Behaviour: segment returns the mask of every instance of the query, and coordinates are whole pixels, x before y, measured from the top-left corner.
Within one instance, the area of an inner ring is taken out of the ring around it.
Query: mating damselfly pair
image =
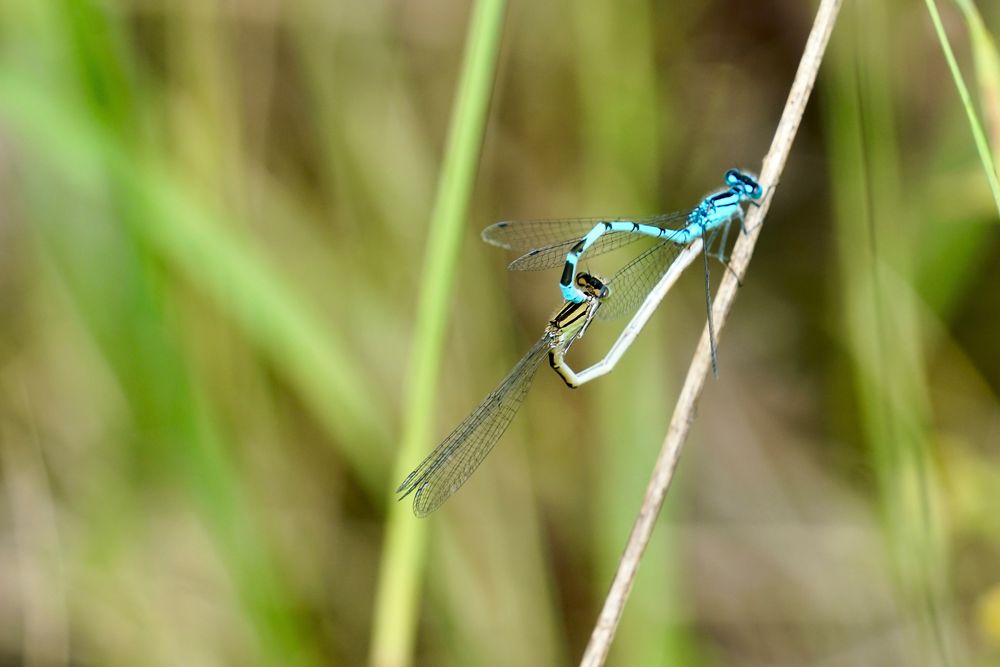
[[[621,343],[629,331],[629,326],[602,361],[580,372],[573,371],[564,357],[574,342],[583,336],[594,318],[616,319],[640,312],[651,291],[669,272],[681,254],[701,238],[706,280],[706,302],[712,345],[713,370],[716,365],[708,274],[708,257],[716,257],[724,263],[728,234],[734,220],[743,228],[744,201],[754,205],[763,197],[764,189],[752,175],[731,168],[725,175],[726,188],[712,193],[687,211],[636,219],[564,219],[496,223],[483,231],[484,241],[520,254],[508,267],[512,270],[540,270],[564,266],[558,285],[565,303],[544,329],[543,335],[498,385],[404,480],[397,490],[401,499],[414,493],[413,512],[422,517],[434,511],[468,479],[508,427],[544,358],[570,387],[576,387],[609,371],[624,350]],[[642,238],[653,238],[657,241],[606,280],[577,269],[580,257],[598,255],[623,247]]]

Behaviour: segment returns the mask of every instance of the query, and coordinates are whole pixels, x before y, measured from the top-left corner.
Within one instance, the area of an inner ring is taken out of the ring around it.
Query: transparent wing
[[[485,228],[481,235],[486,243],[517,253],[523,253],[535,248],[551,245],[573,239],[579,239],[599,222],[623,220],[620,218],[596,218],[579,218],[509,221],[498,222]]]
[[[676,244],[668,240],[659,240],[652,246],[616,272],[606,283],[609,289],[609,295],[603,299],[597,314],[601,319],[610,320],[632,315],[670,266],[685,246]]]
[[[414,492],[413,509],[415,515],[422,517],[434,511],[470,477],[506,430],[528,391],[534,376],[549,349],[548,336],[543,336],[515,366],[501,382],[464,421],[457,426],[407,477],[397,490],[401,499]]]
[[[563,266],[567,260],[567,255],[572,247],[580,241],[580,237],[532,250],[519,257],[508,265],[508,269],[514,271],[530,271],[550,269]],[[586,250],[585,255],[589,257],[599,255],[625,246],[644,238],[651,238],[640,234],[621,232],[607,232],[600,237]]]
[[[510,264],[509,270],[539,270],[558,267],[564,264],[569,249],[600,222],[631,222],[665,228],[685,219],[687,214],[682,212],[676,212],[645,217],[631,218],[589,218],[499,222],[483,230],[482,237],[488,243],[519,253],[524,253]],[[614,232],[603,235],[585,252],[589,256],[595,256],[627,245],[643,237],[637,234]]]
[[[601,319],[610,320],[630,316],[634,313],[670,267],[681,251],[690,244],[674,243],[668,238],[657,242],[619,270],[606,281],[610,294],[602,300],[602,304],[597,313]],[[711,231],[705,240],[706,248],[712,248],[726,227],[722,227]],[[710,256],[716,257],[726,264],[727,260],[722,256],[709,252]],[[720,248],[715,251],[721,254],[726,249]],[[727,235],[723,234],[722,241],[726,240]]]

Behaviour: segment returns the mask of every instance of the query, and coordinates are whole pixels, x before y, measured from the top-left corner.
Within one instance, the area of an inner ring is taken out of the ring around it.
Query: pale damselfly
[[[580,303],[566,302],[548,323],[543,334],[493,391],[411,472],[397,489],[401,499],[414,492],[413,511],[418,516],[425,516],[436,509],[461,486],[476,469],[505,431],[523,400],[542,361],[547,357],[550,365],[570,387],[577,386],[577,375],[565,362],[565,355],[575,341],[582,337],[605,299],[611,299],[609,288],[598,278],[582,272],[575,279],[586,299]]]

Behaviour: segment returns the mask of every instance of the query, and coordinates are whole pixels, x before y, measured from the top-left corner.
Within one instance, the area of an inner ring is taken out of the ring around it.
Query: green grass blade
[[[963,104],[973,135],[974,141],[988,181],[998,213],[1000,213],[1000,179],[984,130],[980,121],[967,86],[961,72],[942,23],[935,0],[925,0],[937,35]]]
[[[502,0],[479,0],[474,9],[437,195],[431,219],[417,312],[417,327],[407,382],[401,445],[394,471],[393,481],[400,481],[430,446],[441,360],[444,352],[446,320],[453,287],[462,231],[477,167],[494,78],[506,3]],[[390,503],[374,618],[371,663],[380,667],[410,664],[416,628],[421,574],[425,559],[427,526],[416,521],[410,513],[409,503]]]
[[[1000,57],[995,40],[987,28],[978,10],[971,0],[956,0],[968,23],[980,97],[988,133],[995,162],[1000,154]]]
[[[889,52],[879,37],[889,28],[888,10],[881,6],[853,3],[853,42],[841,42],[832,52],[828,108],[830,144],[837,253],[840,274],[835,287],[843,310],[837,317],[843,328],[844,346],[850,356],[856,414],[850,415],[863,438],[875,478],[887,555],[886,565],[892,571],[897,612],[912,650],[907,664],[946,664],[950,651],[942,609],[948,609],[947,594],[941,589],[950,568],[941,540],[942,533],[931,424],[932,388],[929,382],[919,302],[912,287],[917,270],[918,244],[911,232],[918,205],[903,196],[903,164],[896,141],[894,87],[897,83]]]

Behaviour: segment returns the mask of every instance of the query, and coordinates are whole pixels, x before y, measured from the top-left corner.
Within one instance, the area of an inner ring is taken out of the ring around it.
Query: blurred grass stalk
[[[381,420],[374,415],[372,396],[346,349],[318,322],[308,308],[267,263],[262,252],[199,202],[197,196],[171,177],[168,170],[144,156],[131,153],[112,136],[87,121],[84,111],[68,99],[52,105],[40,89],[12,71],[0,71],[0,112],[38,152],[37,156],[53,160],[69,179],[91,188],[94,175],[79,170],[77,166],[103,154],[106,168],[133,188],[149,214],[133,220],[137,230],[156,252],[189,275],[195,284],[207,291],[287,377],[322,424],[329,430],[358,475],[375,489],[377,471],[364,447],[386,441]]]
[[[940,522],[938,489],[931,465],[931,402],[923,349],[924,335],[914,288],[920,233],[914,233],[914,220],[919,219],[916,204],[902,194],[903,166],[899,158],[894,118],[891,44],[875,36],[889,33],[887,14],[893,9],[877,3],[853,2],[847,19],[854,30],[839,33],[852,38],[836,40],[832,53],[827,106],[832,167],[831,171],[842,316],[842,333],[850,357],[861,431],[869,447],[891,568],[896,578],[898,622],[912,664],[948,664],[940,610],[948,607],[944,589],[949,570]]]
[[[1000,213],[1000,175],[996,166],[1000,159],[1000,62],[995,43],[986,29],[972,0],[955,0],[965,15],[969,27],[983,107],[992,131],[993,154],[984,131],[970,93],[959,67],[942,22],[935,0],[925,0],[934,27],[966,113],[980,159],[983,165],[998,213]]]
[[[148,123],[159,116],[155,84],[135,69],[122,14],[109,13],[85,0],[65,4],[20,3],[4,7],[5,41],[0,76],[0,120],[16,149],[25,183],[24,194],[42,250],[128,400],[129,420],[122,428],[138,437],[112,440],[106,445],[124,460],[153,461],[188,494],[216,541],[248,616],[259,653],[284,664],[315,661],[299,620],[289,613],[297,605],[252,508],[256,505],[229,457],[232,444],[226,443],[176,324],[185,317],[184,296],[168,270],[174,270],[212,298],[296,390],[368,489],[382,489],[384,479],[371,447],[388,442],[369,386],[346,349],[266,260],[266,254],[248,238],[216,206],[207,204],[197,178],[187,179],[176,145],[165,151],[156,141],[169,142],[172,128]],[[112,478],[100,499],[87,498],[93,515],[104,516],[108,507],[122,505],[115,525],[94,525],[92,547],[101,553],[114,552],[98,542],[129,530],[128,509],[141,506],[135,490]],[[229,132],[217,142],[205,141],[196,147],[200,157],[213,161],[205,170],[217,176],[238,151]],[[217,127],[232,124],[230,104],[212,104]],[[108,576],[116,569],[113,556],[95,564]],[[198,62],[223,56],[214,51],[187,56]],[[175,658],[194,647],[177,646]],[[121,285],[109,283],[118,274]]]
[[[158,262],[164,236],[181,234],[181,243],[165,256],[183,266],[192,256],[206,263],[191,268],[193,281],[200,282],[216,257],[200,255],[198,249],[213,254],[179,232],[199,218],[171,217],[189,194],[180,189],[164,189],[165,179],[151,169],[138,131],[145,91],[128,65],[129,55],[121,22],[85,0],[58,6],[40,3],[20,16],[19,31],[10,41],[31,40],[35,54],[47,63],[45,75],[24,76],[36,61],[23,62],[10,50],[0,71],[0,116],[16,143],[23,168],[23,192],[40,247],[120,387],[128,413],[124,427],[133,437],[111,438],[99,450],[117,460],[155,462],[154,469],[186,490],[214,539],[249,618],[255,649],[264,659],[291,664],[314,663],[300,625],[287,611],[295,606],[264,537],[260,534],[225,444],[172,323],[178,315],[175,291]],[[115,538],[138,528],[138,516],[132,512],[136,489],[151,477],[105,479],[94,496],[73,499],[92,523],[79,551],[97,557],[91,561],[103,587],[112,588],[121,553],[114,550]],[[144,618],[136,618],[137,642],[157,633]],[[157,659],[169,662],[198,649],[179,645]],[[104,660],[129,660],[111,648],[96,646]],[[90,610],[78,610],[81,624],[92,622]]]
[[[656,66],[655,44],[662,39],[678,45],[683,34],[653,34],[653,8],[647,0],[629,0],[617,3],[576,3],[572,11],[575,29],[577,91],[582,112],[583,182],[580,210],[600,213],[613,211],[636,212],[656,210],[663,177],[659,170],[664,145],[676,142],[669,119],[677,117],[669,97],[662,99]],[[574,398],[616,408],[601,415],[598,458],[588,463],[592,503],[586,503],[585,525],[593,525],[589,544],[598,564],[592,595],[600,600],[621,556],[621,538],[629,533],[642,492],[641,471],[648,467],[663,425],[649,416],[662,412],[663,397],[668,395],[663,367],[667,354],[661,338],[666,324],[658,317],[614,372],[589,391]],[[650,548],[623,625],[613,648],[612,662],[625,665],[680,665],[696,663],[691,648],[697,641],[680,622],[683,593],[675,531],[660,531]],[[676,48],[675,57],[683,58],[684,49]],[[674,59],[670,71],[682,68]],[[633,396],[628,402],[619,400],[625,395]],[[674,14],[684,13],[675,6]]]
[[[407,379],[401,442],[391,482],[399,482],[431,447],[446,326],[464,225],[478,164],[494,81],[506,6],[505,0],[478,0],[473,10],[435,203],[430,222],[424,265],[417,303],[417,322]],[[375,602],[370,662],[375,667],[401,667],[412,662],[419,608],[421,582],[426,557],[428,525],[413,518],[409,502],[390,502]]]
[[[987,29],[979,12],[972,0],[955,0],[965,17],[969,28],[980,98],[990,143],[992,148],[994,165],[1000,164],[1000,53],[997,49],[996,41]]]

